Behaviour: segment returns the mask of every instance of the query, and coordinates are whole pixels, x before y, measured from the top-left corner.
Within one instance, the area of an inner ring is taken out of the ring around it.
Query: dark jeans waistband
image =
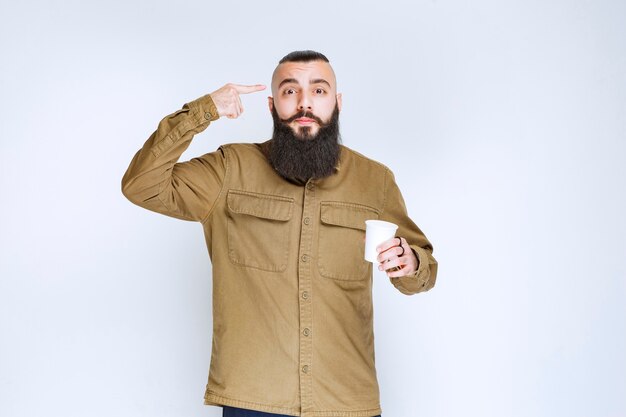
[[[292,417],[288,415],[268,413],[259,411],[237,408],[225,406],[223,408],[223,417]],[[381,417],[380,415],[373,417]]]

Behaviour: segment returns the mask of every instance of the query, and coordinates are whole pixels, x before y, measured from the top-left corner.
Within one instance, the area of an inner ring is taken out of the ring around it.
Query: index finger
[[[243,94],[247,94],[260,91],[266,89],[266,86],[261,84],[251,85],[240,85],[234,84],[233,87],[238,93]]]
[[[387,240],[377,246],[376,248],[379,253],[387,250],[391,248],[396,246],[400,246],[402,243],[401,239],[398,237],[394,237],[392,238]]]

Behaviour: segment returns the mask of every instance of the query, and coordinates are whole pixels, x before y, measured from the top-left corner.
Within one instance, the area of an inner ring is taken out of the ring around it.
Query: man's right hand
[[[220,117],[224,116],[233,119],[239,117],[244,110],[241,102],[240,95],[252,93],[264,90],[266,86],[261,84],[253,85],[241,85],[229,83],[210,94]]]

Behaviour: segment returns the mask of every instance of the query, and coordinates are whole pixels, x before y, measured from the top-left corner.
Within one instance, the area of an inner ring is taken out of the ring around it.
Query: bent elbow
[[[142,200],[140,191],[137,186],[135,181],[126,174],[122,179],[121,184],[121,189],[122,193],[128,200],[134,204],[142,206]]]

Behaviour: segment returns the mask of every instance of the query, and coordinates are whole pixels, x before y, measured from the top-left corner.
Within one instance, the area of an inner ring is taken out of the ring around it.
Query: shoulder
[[[240,155],[263,155],[265,147],[267,142],[261,143],[234,143],[222,144],[219,148],[228,153]]]
[[[391,170],[385,165],[358,152],[344,145],[341,145],[342,153],[342,165],[344,162],[348,165],[352,167],[356,167],[361,169],[390,172],[391,174]]]
[[[220,145],[220,148],[228,149],[234,152],[248,152],[258,150],[264,143],[241,143],[229,143]]]
[[[244,164],[249,168],[258,165],[269,165],[267,155],[267,142],[261,143],[230,143],[221,145],[219,149],[232,164]]]

